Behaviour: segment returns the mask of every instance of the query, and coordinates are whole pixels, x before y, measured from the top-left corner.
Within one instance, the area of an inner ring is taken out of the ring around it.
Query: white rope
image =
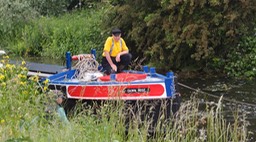
[[[89,54],[81,54],[83,55],[78,55],[78,61],[76,65],[74,67],[76,70],[75,74],[72,77],[72,79],[77,79],[83,81],[90,81],[95,80],[99,77],[104,75],[98,71],[98,69],[99,63],[94,59],[93,55]]]

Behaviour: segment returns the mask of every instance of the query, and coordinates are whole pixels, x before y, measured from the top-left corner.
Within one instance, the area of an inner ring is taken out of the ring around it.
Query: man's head
[[[121,34],[121,30],[117,28],[114,28],[112,31],[112,35],[116,37],[120,36]]]

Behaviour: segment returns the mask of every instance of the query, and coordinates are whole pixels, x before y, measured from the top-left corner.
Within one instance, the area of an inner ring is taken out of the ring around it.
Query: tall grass
[[[168,109],[163,102],[160,108],[154,107],[155,101],[149,103],[130,105],[123,101],[107,101],[103,103],[92,105],[85,105],[79,102],[73,112],[68,114],[69,123],[63,123],[56,112],[55,94],[47,90],[47,80],[39,85],[37,75],[28,79],[26,77],[27,70],[24,66],[25,62],[20,66],[10,65],[8,62],[8,55],[1,60],[4,65],[0,70],[0,141],[91,141],[117,141],[121,142],[126,141],[169,141],[182,142],[187,141],[200,142],[205,141],[210,142],[223,141],[221,142],[238,141],[246,141],[247,137],[246,122],[244,117],[236,115],[232,123],[225,120],[221,108],[222,104],[220,99],[218,103],[214,104],[206,104],[204,109],[199,109],[199,102],[197,98],[192,98],[188,101],[182,103],[181,107],[177,113],[171,117],[170,121],[166,121],[165,116]],[[153,114],[158,111],[162,112],[157,116],[159,121],[155,124],[151,137],[148,132],[151,128]]]

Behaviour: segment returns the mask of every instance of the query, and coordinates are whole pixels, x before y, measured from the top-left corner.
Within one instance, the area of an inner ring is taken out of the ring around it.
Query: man
[[[129,52],[129,50],[125,42],[121,37],[121,30],[117,28],[112,30],[112,36],[108,37],[105,43],[102,56],[103,56],[102,61],[103,70],[105,70],[105,74],[110,75],[108,74],[115,73],[119,73],[128,66],[131,61],[132,56]]]

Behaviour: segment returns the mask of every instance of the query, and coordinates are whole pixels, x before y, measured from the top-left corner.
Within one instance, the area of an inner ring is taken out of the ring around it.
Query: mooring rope
[[[196,92],[199,92],[218,99],[222,96],[217,96],[203,91],[199,89],[196,89],[184,84],[178,82],[177,84],[187,89],[192,90]],[[256,104],[253,104],[245,102],[235,100],[223,97],[222,99],[226,101],[234,103],[247,105],[251,106],[256,107]]]
[[[87,81],[89,80],[88,75],[88,73],[99,73],[98,68],[99,64],[93,57],[93,55],[89,54],[85,54],[83,55],[79,55],[78,57],[78,61],[76,65],[73,67],[76,69],[75,73],[72,77],[72,79],[77,78],[75,79]]]

